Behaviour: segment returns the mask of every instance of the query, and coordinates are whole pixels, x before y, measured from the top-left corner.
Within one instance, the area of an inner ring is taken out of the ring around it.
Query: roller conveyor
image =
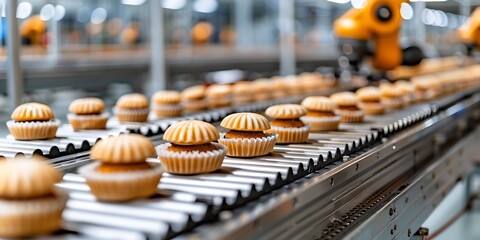
[[[158,195],[146,200],[117,204],[96,201],[81,177],[75,173],[75,168],[91,161],[86,152],[49,159],[54,165],[68,172],[58,186],[70,192],[70,199],[64,212],[65,230],[54,234],[60,238],[165,239],[174,237],[181,238],[185,236],[209,239],[242,239],[246,238],[285,239],[301,238],[305,236],[292,234],[305,224],[296,219],[310,219],[300,209],[308,208],[308,213],[324,214],[316,218],[316,230],[309,226],[303,234],[321,231],[312,235],[320,239],[329,239],[347,235],[346,231],[353,231],[351,219],[357,220],[374,213],[380,204],[394,197],[383,192],[396,192],[396,185],[386,185],[410,168],[421,168],[423,159],[432,156],[436,150],[430,146],[440,139],[438,132],[450,129],[449,124],[468,116],[467,121],[473,121],[471,116],[479,109],[479,95],[471,95],[478,90],[474,89],[427,104],[420,104],[379,117],[367,117],[364,124],[341,124],[339,131],[311,133],[307,144],[276,145],[273,153],[267,156],[247,159],[226,157],[221,170],[212,173],[190,176],[164,174],[158,187]],[[127,126],[124,131],[141,133],[150,137],[156,145],[162,143],[161,134],[173,120],[154,120],[148,124]],[[227,114],[237,110],[233,108],[220,111],[208,116],[208,112],[187,117],[215,123]],[[91,136],[109,136],[101,133],[66,132],[67,140]],[[258,111],[266,106],[250,106],[251,111]],[[335,223],[332,228],[330,219],[337,219],[341,226]],[[289,213],[291,217],[290,221],[285,220]],[[365,183],[372,190],[366,191]],[[445,142],[452,137],[447,134]],[[375,181],[379,176],[383,182]],[[347,194],[357,194],[352,197]],[[391,173],[398,170],[398,174]]]

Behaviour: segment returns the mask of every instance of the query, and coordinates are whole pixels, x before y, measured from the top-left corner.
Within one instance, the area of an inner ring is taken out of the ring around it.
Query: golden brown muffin
[[[66,203],[67,195],[65,192],[56,190],[54,184],[62,180],[61,174],[54,168],[43,161],[35,159],[19,158],[12,160],[0,161],[0,204],[2,207],[2,212],[0,212],[0,237],[12,238],[27,237],[44,234],[57,230],[61,227],[62,217],[62,213]]]
[[[268,99],[272,98],[272,96],[271,92],[273,91],[273,87],[268,79],[264,78],[262,79],[257,79],[252,82],[251,86],[254,93],[253,96],[255,100],[260,101],[268,100]]]
[[[311,96],[313,97],[308,97],[303,100],[302,104],[308,111],[306,115],[300,118],[302,121],[310,125],[310,129],[313,131],[332,131],[338,129],[340,121],[340,117],[335,114],[334,112],[337,107],[329,98],[321,96]]]
[[[7,122],[6,124],[11,134],[15,139],[20,140],[28,140],[49,139],[54,138],[60,123],[60,121],[56,120],[53,111],[46,105],[38,103],[27,103],[19,106],[14,110],[11,116],[12,120]]]
[[[127,94],[119,98],[114,109],[114,113],[117,118],[120,122],[144,122],[147,120],[149,111],[149,103],[147,98],[145,95],[137,93],[133,93],[131,94]]]
[[[236,83],[232,86],[233,98],[233,102],[236,104],[242,104],[247,103],[253,101],[253,90],[250,82],[246,81],[241,81]]]
[[[209,86],[206,91],[206,95],[209,103],[209,107],[212,108],[227,107],[231,105],[232,99],[232,89],[230,85],[212,84],[214,85]]]
[[[229,129],[228,138],[226,134],[222,134],[220,139],[218,140],[220,144],[225,145],[228,149],[227,154],[228,156],[247,157],[261,156],[272,152],[276,141],[278,138],[278,134],[264,133],[265,137],[263,136],[263,132],[270,129],[270,125],[267,119],[261,115],[254,113],[237,113],[226,116],[222,121],[220,125],[225,128]]]
[[[167,117],[177,117],[182,115],[182,105],[180,104],[181,100],[181,94],[177,91],[157,91],[152,97],[152,109],[156,117],[162,118]]]
[[[284,97],[288,95],[288,91],[287,86],[285,82],[282,77],[278,76],[274,77],[272,77],[271,80],[270,80],[273,87],[273,92],[272,94],[274,98],[280,98]]]
[[[284,104],[282,105],[278,105],[272,106],[266,109],[265,114],[270,117],[274,119],[270,123],[272,127],[269,132],[273,133],[278,134],[278,138],[277,143],[301,143],[307,141],[310,128],[307,124],[307,127],[299,118],[303,116],[307,113],[307,109],[301,105],[295,104]]]
[[[177,174],[194,174],[211,172],[220,168],[226,153],[227,148],[212,141],[217,141],[219,137],[219,133],[213,125],[205,122],[194,120],[188,120],[175,123],[167,129],[162,138],[169,142],[159,146],[158,156],[167,172]]]
[[[105,109],[105,105],[102,99],[96,98],[82,98],[73,101],[69,107],[69,111],[72,112],[68,114],[67,117],[73,129],[77,130],[96,129],[105,129],[108,120],[109,114],[101,112]]]
[[[364,111],[358,108],[357,103],[358,105],[358,99],[354,93],[350,92],[341,92],[330,95],[330,99],[339,107],[334,112],[341,117],[341,122],[350,123],[356,123],[363,122],[364,115]]]
[[[80,168],[79,173],[85,177],[93,195],[99,199],[105,201],[128,201],[134,199],[150,197],[157,192],[157,186],[163,171],[161,166],[157,164],[150,164],[146,163],[146,158],[156,156],[156,152],[152,142],[146,137],[136,134],[122,134],[115,137],[110,137],[95,144],[90,153],[90,157],[101,162],[97,162],[89,164]]]
[[[181,94],[182,104],[184,108],[185,111],[193,112],[198,111],[200,111],[208,109],[208,103],[206,99],[206,87],[202,85],[197,85],[184,89]]]
[[[402,93],[393,85],[388,83],[387,83],[380,85],[380,90],[382,95],[381,99],[381,103],[384,105],[386,109],[400,109],[404,107],[404,101]]]

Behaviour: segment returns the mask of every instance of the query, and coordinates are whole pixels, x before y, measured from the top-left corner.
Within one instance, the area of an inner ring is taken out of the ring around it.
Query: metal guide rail
[[[179,176],[165,173],[160,182],[158,195],[150,199],[120,204],[98,202],[89,192],[83,178],[73,173],[67,174],[59,186],[71,192],[71,196],[64,214],[66,229],[84,236],[96,237],[105,236],[122,236],[157,239],[171,238],[190,231],[203,224],[216,219],[227,210],[233,210],[273,192],[316,172],[324,172],[351,156],[381,143],[382,139],[430,117],[434,114],[430,105],[423,104],[379,117],[367,117],[365,124],[342,124],[339,131],[316,133],[310,134],[308,144],[276,145],[273,153],[267,156],[254,158],[225,158],[222,169],[213,173],[189,176]],[[161,144],[161,136],[151,137],[155,144]],[[87,155],[76,160],[86,162],[90,161]],[[190,207],[202,210],[193,212]],[[189,207],[178,207],[182,204]]]

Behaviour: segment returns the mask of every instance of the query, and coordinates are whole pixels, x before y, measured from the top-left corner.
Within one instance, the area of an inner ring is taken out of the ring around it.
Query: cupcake
[[[288,96],[288,92],[286,83],[285,82],[282,77],[278,76],[271,78],[271,82],[273,89],[273,90],[272,94],[274,98],[282,98]]]
[[[205,93],[206,91],[206,87],[202,85],[197,85],[184,89],[181,94],[181,99],[183,107],[185,111],[190,112],[200,111],[208,109],[208,102],[207,102]]]
[[[304,92],[308,93],[312,93],[317,92],[323,88],[324,88],[324,85],[322,81],[322,78],[317,75],[317,74],[305,72],[305,73],[300,74],[298,78],[299,82],[299,84],[302,88]]]
[[[109,116],[108,112],[103,112],[105,109],[105,105],[102,99],[96,98],[82,98],[73,101],[69,107],[69,111],[72,112],[68,114],[67,117],[73,129],[77,130],[100,129],[105,129]]]
[[[385,108],[381,102],[381,95],[380,90],[376,87],[370,86],[368,87],[364,87],[357,90],[356,93],[357,97],[360,101],[358,105],[360,109],[361,109],[368,115],[380,115],[385,113]]]
[[[144,122],[147,120],[149,112],[149,103],[147,98],[145,95],[137,93],[133,93],[131,94],[127,94],[121,97],[117,100],[116,105],[113,110],[115,115],[120,122]]]
[[[65,192],[56,190],[54,184],[62,180],[62,175],[54,168],[45,162],[37,159],[16,158],[15,160],[10,160],[0,161],[0,237],[10,238],[31,237],[37,235],[41,235],[55,231],[61,228],[62,218],[62,213],[66,203],[67,195]]]
[[[304,89],[302,87],[296,76],[290,75],[292,76],[287,76],[283,78],[287,92],[291,95],[297,95],[302,94]]]
[[[180,93],[176,91],[159,91],[154,94],[151,101],[152,109],[156,117],[162,118],[169,117],[178,117],[182,115],[182,111],[181,98]]]
[[[293,104],[285,104],[279,105],[272,106],[266,109],[265,114],[273,119],[270,123],[271,129],[267,131],[278,135],[277,143],[303,143],[307,141],[310,128],[309,126],[304,124],[299,118],[303,116],[307,113],[307,109],[301,105]]]
[[[236,104],[243,104],[248,103],[253,101],[252,87],[250,83],[250,82],[245,81],[241,81],[236,83],[232,86],[233,98],[233,103]]]
[[[398,80],[400,81],[396,81],[394,85],[401,93],[404,97],[404,100],[405,104],[409,104],[413,103],[417,101],[415,93],[415,88],[413,84],[411,82],[403,80]]]
[[[220,168],[227,150],[225,146],[213,142],[219,140],[219,134],[216,128],[212,125],[203,121],[191,120],[187,120],[176,123],[169,127],[163,135],[163,139],[169,142],[158,146],[158,156],[163,166],[167,172],[175,174],[195,174],[212,172]]]
[[[364,111],[357,107],[357,103],[358,105],[358,100],[355,94],[351,92],[341,92],[330,95],[330,99],[339,107],[334,112],[341,117],[341,122],[348,123],[358,123],[363,122],[364,115]]]
[[[105,201],[126,201],[141,198],[146,198],[153,195],[157,192],[157,187],[162,173],[162,169],[160,165],[145,162],[147,157],[155,157],[156,153],[152,142],[147,138],[137,134],[122,134],[116,137],[110,137],[95,144],[90,153],[91,158],[98,161],[79,168],[79,173],[86,178],[86,182],[97,199]]]
[[[14,110],[11,116],[12,119],[6,123],[11,135],[18,140],[29,140],[50,139],[55,137],[60,121],[56,119],[51,108],[44,104],[31,102],[33,103],[26,103],[19,106]]]
[[[387,109],[400,109],[404,107],[404,101],[402,93],[393,85],[389,83],[385,83],[380,85],[381,98],[381,102],[385,107]]]
[[[321,96],[312,96],[304,99],[301,104],[303,106],[308,110],[305,116],[299,117],[302,121],[310,125],[310,129],[313,131],[330,131],[337,130],[340,122],[340,116],[338,116],[334,113],[336,106],[329,98]]]
[[[262,156],[271,153],[279,135],[272,133],[263,132],[271,128],[267,119],[261,115],[253,113],[237,113],[226,116],[219,125],[230,130],[226,133],[222,133],[218,142],[228,148],[226,156],[243,157],[249,157]]]
[[[225,85],[216,84],[209,86],[206,91],[206,95],[208,100],[208,103],[210,108],[214,108],[227,107],[231,105],[232,99],[232,90],[230,85]]]
[[[270,99],[271,99],[272,95],[271,93],[273,90],[273,86],[272,88],[271,83],[268,79],[264,78],[262,79],[258,79],[254,80],[251,84],[251,87],[254,93],[253,96],[254,100],[259,101],[264,101]]]

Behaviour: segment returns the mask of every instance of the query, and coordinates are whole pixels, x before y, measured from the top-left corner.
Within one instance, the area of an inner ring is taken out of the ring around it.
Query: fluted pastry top
[[[93,159],[98,160],[104,163],[121,164],[136,163],[143,162],[149,157],[155,157],[156,154],[153,143],[147,138],[141,135],[137,134],[122,134],[115,137],[110,137],[106,139],[100,141],[93,146],[89,156]]]
[[[279,119],[295,119],[299,118],[307,113],[307,109],[303,106],[296,104],[283,104],[279,105],[275,105],[270,107],[266,109],[265,114],[270,117],[272,118]]]
[[[301,105],[305,107],[309,110],[316,111],[328,112],[332,112],[336,107],[335,103],[332,102],[328,97],[320,96],[312,96],[306,98],[302,101]]]
[[[159,91],[155,93],[152,97],[152,103],[159,104],[176,104],[180,103],[181,99],[180,93],[177,91],[169,90],[171,91]]]
[[[130,93],[132,94],[128,94],[124,95],[118,99],[116,103],[116,107],[128,109],[132,109],[147,108],[149,107],[149,103],[147,98],[145,95],[137,93]]]
[[[217,141],[220,137],[218,132],[216,128],[212,125],[208,123],[202,121],[194,120],[188,120],[179,122],[178,122],[170,126],[166,131],[163,136],[163,140],[179,145],[198,145],[212,142]]]
[[[330,98],[337,106],[356,106],[356,105],[358,102],[358,100],[355,94],[354,93],[345,91],[346,92],[342,92],[336,93],[331,95]]]
[[[360,101],[379,101],[381,97],[381,93],[379,89],[379,88],[372,86],[367,86],[369,87],[364,87],[357,90],[356,93],[357,96]]]
[[[241,94],[250,94],[252,91],[252,86],[250,82],[245,81],[242,81],[235,83],[232,88],[233,93],[236,94],[240,95]]]
[[[390,84],[383,84],[381,85],[380,86],[380,91],[382,96],[385,97],[389,98],[392,97],[398,97],[402,96],[402,92],[397,88],[394,85]]]
[[[51,120],[55,118],[54,114],[50,107],[44,104],[33,102],[29,103],[26,103],[21,105],[16,108],[15,109],[11,115],[11,118],[15,121],[21,122],[30,121],[46,121]]]
[[[54,184],[61,181],[62,177],[61,173],[43,160],[24,158],[17,158],[13,160],[0,161],[0,198],[9,199],[29,199],[51,195],[54,191]]]
[[[233,130],[242,131],[264,131],[270,129],[270,125],[267,119],[261,115],[254,113],[245,112],[241,113],[237,113],[229,115],[223,119],[220,125],[225,128]]]
[[[86,114],[96,114],[100,113],[105,109],[105,105],[102,99],[91,97],[93,98],[83,98],[77,99],[72,102],[69,107],[69,111],[79,115]]]
[[[206,89],[206,87],[202,85],[198,85],[190,87],[189,87],[183,90],[181,94],[181,98],[184,100],[190,100],[201,99],[205,97]]]
[[[219,84],[216,84],[209,86],[206,91],[206,95],[211,98],[220,97],[224,97],[229,95],[232,93],[232,89],[230,85]]]

